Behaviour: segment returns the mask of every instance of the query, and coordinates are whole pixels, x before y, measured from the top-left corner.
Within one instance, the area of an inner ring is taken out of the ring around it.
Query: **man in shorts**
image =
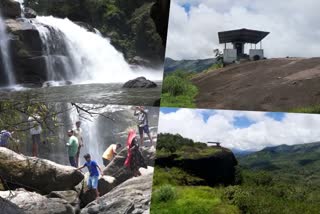
[[[77,169],[80,170],[86,167],[87,167],[90,174],[88,180],[87,184],[88,188],[88,189],[92,189],[95,190],[96,196],[97,199],[99,196],[98,188],[99,172],[99,170],[102,176],[103,174],[103,173],[101,169],[95,161],[91,160],[91,158],[90,154],[86,154],[85,156],[84,154],[85,161],[84,165]]]
[[[77,121],[75,125],[77,126],[73,129],[74,135],[76,138],[77,136],[78,142],[79,144],[77,153],[75,158],[76,162],[76,165],[78,168],[80,160],[79,159],[81,147],[85,146],[84,145],[83,142],[82,133],[81,122],[79,121]]]
[[[143,106],[136,106],[134,113],[134,116],[137,116],[138,120],[138,127],[140,138],[141,145],[145,144],[144,143],[144,133],[146,133],[149,139],[151,144],[153,143],[152,138],[150,134],[148,122],[148,110],[145,110]]]
[[[111,144],[106,150],[103,154],[102,157],[103,161],[103,165],[106,167],[111,161],[116,154],[117,156],[117,150],[122,147],[122,145],[118,143],[119,144]]]
[[[71,166],[76,167],[76,160],[75,160],[78,149],[78,140],[74,135],[73,130],[68,130],[67,134],[68,134],[69,139],[66,145],[68,148],[69,161]]]

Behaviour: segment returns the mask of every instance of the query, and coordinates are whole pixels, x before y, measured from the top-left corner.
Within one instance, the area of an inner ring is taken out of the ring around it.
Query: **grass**
[[[209,214],[213,213],[220,214],[236,214],[240,213],[238,209],[235,206],[226,204],[222,201],[222,197],[223,191],[217,188],[213,188],[204,186],[177,186],[173,187],[176,192],[176,197],[170,201],[164,202],[160,202],[156,200],[158,188],[155,189],[152,200],[151,213],[156,214],[169,214],[173,213],[178,214],[199,214],[197,213],[205,214]],[[160,189],[163,187],[159,187]]]
[[[197,213],[206,214],[238,214],[240,213],[236,206],[227,203],[223,196],[224,193],[223,188],[213,188],[206,186],[193,186],[192,184],[197,183],[200,179],[189,174],[180,169],[176,168],[167,169],[156,167],[153,183],[153,188],[151,208],[151,214],[169,214],[173,213],[178,214],[199,214]]]
[[[191,74],[181,71],[177,71],[165,76],[163,83],[163,89],[161,97],[161,106],[170,107],[185,107],[194,108],[195,106],[195,97],[198,93],[198,88],[191,83],[190,78],[193,74]]]

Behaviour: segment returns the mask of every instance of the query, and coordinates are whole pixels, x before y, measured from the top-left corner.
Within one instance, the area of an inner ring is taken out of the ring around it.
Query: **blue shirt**
[[[8,140],[11,136],[11,133],[5,130],[2,130],[0,134],[0,146],[6,146],[8,142]]]
[[[98,167],[97,163],[94,161],[91,161],[87,162],[83,165],[87,167],[89,172],[90,172],[90,176],[99,176]]]

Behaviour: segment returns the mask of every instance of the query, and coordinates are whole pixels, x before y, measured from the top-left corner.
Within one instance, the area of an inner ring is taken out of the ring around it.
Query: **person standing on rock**
[[[103,164],[105,167],[109,164],[115,155],[117,155],[117,150],[122,147],[122,145],[118,143],[119,144],[111,144],[106,150],[103,154],[102,156]]]
[[[87,167],[90,174],[87,183],[88,189],[92,189],[95,190],[96,196],[97,199],[99,196],[98,186],[99,174],[99,170],[102,176],[103,174],[103,173],[101,169],[97,163],[93,160],[91,160],[91,158],[90,154],[85,154],[84,157],[86,161],[82,167],[76,168],[79,170],[83,169],[83,168]]]
[[[40,137],[42,130],[40,122],[41,118],[40,117],[38,114],[34,114],[28,118],[28,120],[30,124],[30,132],[32,139],[32,154],[34,157],[38,157],[38,148],[41,141],[41,137]]]
[[[77,136],[78,142],[79,143],[78,150],[76,156],[76,167],[79,167],[80,160],[79,159],[81,147],[85,146],[84,145],[83,143],[82,132],[81,123],[82,122],[78,121],[74,124],[77,126],[73,129],[74,135],[76,138]]]
[[[152,138],[150,134],[148,122],[148,111],[146,108],[145,110],[143,106],[137,106],[135,107],[134,116],[137,116],[138,122],[138,127],[140,138],[140,142],[142,146],[144,143],[144,133],[146,133],[147,134],[151,144],[152,144]]]
[[[79,145],[77,137],[74,136],[74,134],[73,130],[68,130],[68,134],[69,140],[66,145],[68,148],[69,161],[71,166],[76,167],[77,167],[76,162],[76,153],[77,155]]]
[[[147,168],[147,166],[143,157],[139,149],[139,145],[138,140],[136,136],[136,132],[134,130],[130,130],[132,131],[129,131],[127,142],[127,147],[128,151],[126,160],[125,161],[124,165],[132,171],[135,177],[140,176],[141,174],[139,170],[141,167],[146,168]]]

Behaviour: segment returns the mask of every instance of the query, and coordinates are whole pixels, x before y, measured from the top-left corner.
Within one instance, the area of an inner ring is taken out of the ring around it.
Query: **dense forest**
[[[234,180],[232,184],[222,184],[210,185],[196,172],[192,172],[181,165],[171,166],[163,164],[160,160],[167,154],[176,154],[175,159],[183,157],[192,157],[200,149],[203,158],[210,156],[219,156],[219,150],[225,150],[225,148],[211,147],[205,145],[198,142],[194,142],[179,135],[165,134],[160,134],[158,140],[158,152],[156,162],[156,168],[154,178],[154,183],[151,213],[182,213],[186,214],[203,213],[253,213],[257,214],[300,213],[319,213],[320,209],[319,202],[320,188],[319,161],[320,143],[303,144],[295,146],[280,146],[267,148],[259,152],[255,152],[248,155],[236,158],[238,163],[235,167]],[[211,164],[207,166],[207,171],[216,171],[217,169]],[[224,168],[230,167],[233,165],[225,165]],[[228,158],[225,152],[224,159]],[[199,170],[203,167],[198,165]]]

